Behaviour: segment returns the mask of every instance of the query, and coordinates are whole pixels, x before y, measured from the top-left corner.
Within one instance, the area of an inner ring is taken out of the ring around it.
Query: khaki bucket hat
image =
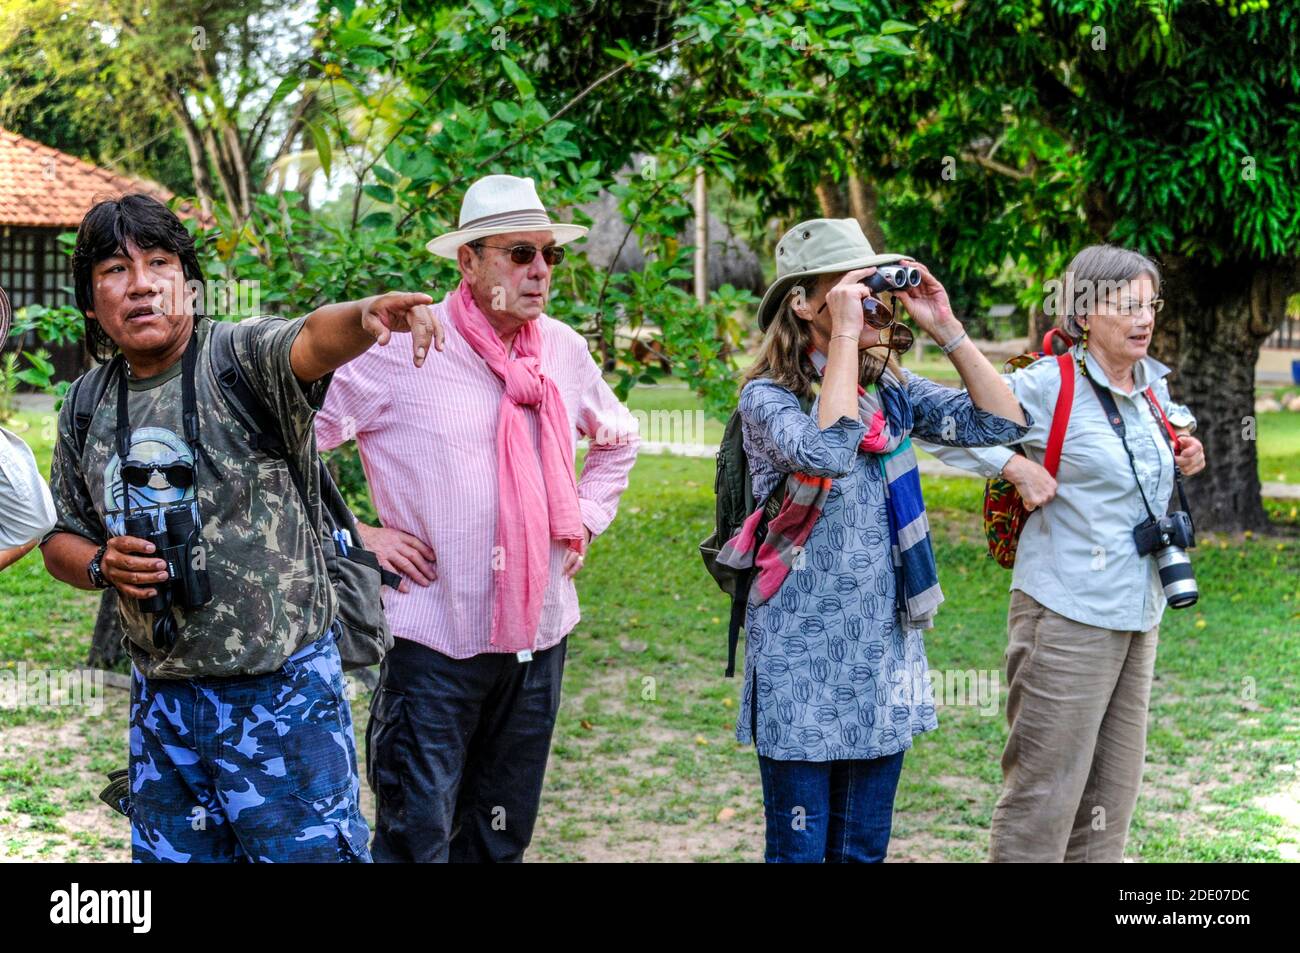
[[[859,268],[896,263],[909,256],[898,254],[876,254],[855,218],[844,219],[814,219],[799,223],[785,233],[776,246],[777,276],[764,295],[758,310],[760,328],[765,331],[775,316],[786,295],[802,277],[855,270]]]

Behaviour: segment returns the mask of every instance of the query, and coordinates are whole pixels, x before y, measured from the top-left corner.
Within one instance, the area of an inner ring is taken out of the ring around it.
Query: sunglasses
[[[495,245],[482,242],[476,242],[471,245],[477,248],[486,247],[509,251],[511,261],[520,265],[532,264],[539,249],[532,245],[523,243],[506,246]],[[557,265],[562,262],[565,256],[564,248],[554,245],[548,245],[539,250],[546,264],[552,266]]]
[[[864,314],[864,323],[878,330],[882,330],[889,327],[895,323],[896,319],[892,305],[885,301],[875,297],[863,298],[861,302]],[[825,300],[815,313],[820,314],[829,304]]]
[[[914,335],[906,325],[894,324],[880,331],[881,343],[864,349],[862,353],[862,383],[869,386],[878,382],[887,366],[890,353],[902,354],[910,350],[914,342]]]
[[[860,381],[863,386],[870,386],[878,383],[883,375],[888,365],[889,348],[872,347],[864,350],[861,366],[862,370]]]
[[[162,473],[170,486],[180,489],[188,489],[193,483],[193,468],[184,464],[162,465],[127,461],[121,468],[121,476],[124,482],[133,487],[142,488],[148,485],[153,473]]]

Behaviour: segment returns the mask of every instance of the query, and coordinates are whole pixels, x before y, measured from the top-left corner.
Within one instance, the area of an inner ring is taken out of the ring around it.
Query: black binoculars
[[[124,534],[150,541],[155,547],[155,555],[165,562],[168,579],[151,585],[157,591],[154,596],[139,601],[140,611],[155,615],[168,612],[171,608],[196,609],[208,604],[212,598],[200,528],[196,525],[192,508],[189,504],[169,508],[163,512],[163,529],[156,529],[153,517],[147,513],[131,515],[124,520]]]

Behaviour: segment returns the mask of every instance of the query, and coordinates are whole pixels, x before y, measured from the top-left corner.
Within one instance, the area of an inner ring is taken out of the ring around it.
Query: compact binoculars
[[[875,292],[896,291],[918,286],[922,277],[920,270],[916,267],[891,265],[878,267],[874,274],[866,278],[860,282]]]

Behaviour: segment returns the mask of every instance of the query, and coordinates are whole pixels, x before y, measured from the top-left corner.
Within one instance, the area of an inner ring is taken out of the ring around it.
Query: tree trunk
[[[694,191],[694,273],[693,277],[694,293],[698,304],[702,306],[707,305],[709,292],[709,242],[707,180],[704,165],[698,165],[695,170]]]
[[[236,128],[223,120],[222,125],[223,141],[227,151],[236,183],[242,219],[247,220],[251,215],[251,203],[252,205],[250,178],[248,164],[242,151],[242,144]]]
[[[227,207],[235,221],[236,230],[242,226],[244,222],[237,188],[231,170],[226,161],[226,156],[217,141],[213,131],[210,119],[205,119],[206,125],[200,130],[205,149],[211,159],[221,185]]]
[[[1056,325],[1055,316],[1047,314],[1042,307],[1036,305],[1031,309],[1028,321],[1028,351],[1037,351],[1044,336],[1050,328]],[[1054,339],[1054,348],[1059,347],[1058,342]]]
[[[212,181],[208,171],[205,155],[198,130],[187,110],[183,95],[173,89],[170,104],[171,111],[180,124],[185,141],[200,207],[205,216],[211,215],[214,202]]]
[[[878,197],[874,184],[863,178],[855,172],[849,172],[848,177],[848,196],[852,215],[858,222],[876,254],[886,253],[886,243],[884,234],[878,223]]]
[[[815,189],[816,195],[824,218],[843,218],[847,216],[847,209],[844,197],[839,186],[830,175],[822,176]]]
[[[1261,344],[1284,317],[1286,298],[1297,289],[1296,270],[1250,262],[1234,262],[1214,267],[1201,261],[1167,258],[1161,295],[1168,301],[1157,323],[1152,354],[1174,369],[1169,382],[1173,399],[1188,404],[1198,421],[1196,436],[1204,443],[1207,469],[1185,483],[1197,528],[1229,532],[1266,529],[1269,525],[1262,503],[1258,466],[1254,401],[1255,371]]]

